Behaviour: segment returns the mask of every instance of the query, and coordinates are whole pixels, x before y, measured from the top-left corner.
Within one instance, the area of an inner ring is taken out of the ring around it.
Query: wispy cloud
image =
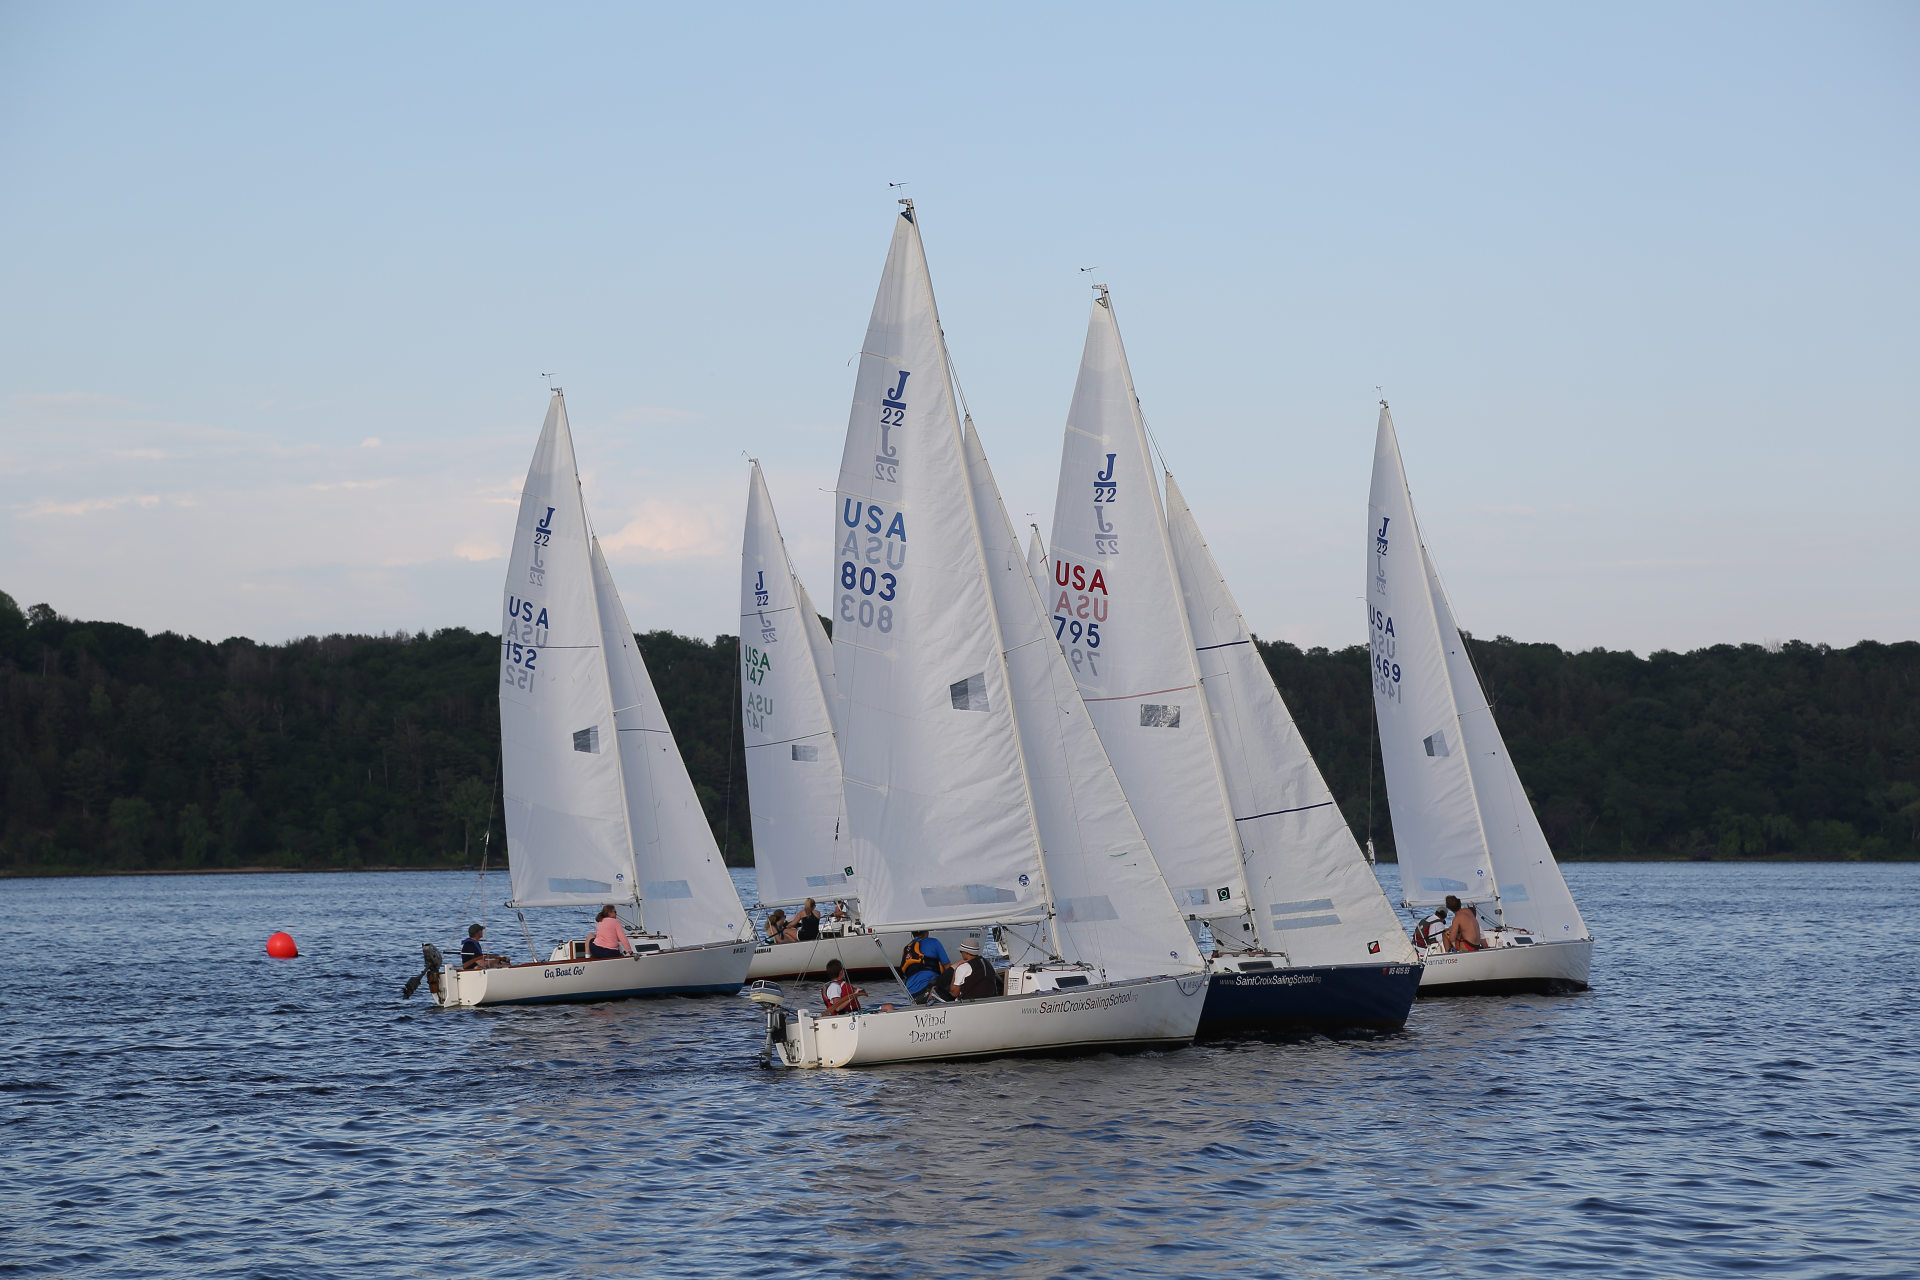
[[[349,490],[371,490],[387,487],[395,482],[392,477],[367,480],[354,480],[310,483],[307,487],[315,491]]]
[[[641,504],[639,512],[615,532],[601,537],[601,547],[611,556],[623,552],[645,553],[642,558],[675,559],[712,555],[721,550],[718,535],[716,513],[704,505],[662,500],[647,500]]]
[[[160,495],[148,494],[84,499],[66,502],[49,499],[38,500],[19,510],[20,518],[28,519],[55,515],[76,517],[131,506],[147,509],[158,507],[161,501]]]

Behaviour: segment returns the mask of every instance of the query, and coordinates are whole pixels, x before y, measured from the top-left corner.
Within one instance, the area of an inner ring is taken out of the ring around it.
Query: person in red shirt
[[[859,997],[867,994],[865,990],[854,987],[850,979],[845,976],[843,963],[838,958],[828,961],[826,968],[827,981],[822,988],[822,997],[826,1015],[838,1015],[860,1012]]]

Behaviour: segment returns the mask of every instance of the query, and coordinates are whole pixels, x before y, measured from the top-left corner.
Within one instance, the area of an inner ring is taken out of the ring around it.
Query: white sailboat
[[[1098,285],[1064,440],[1047,587],[1053,628],[1073,667],[1110,757],[1183,911],[1213,933],[1212,983],[1200,1030],[1209,1033],[1404,1025],[1419,983],[1419,963],[1307,749],[1177,486],[1169,474],[1164,510],[1142,417],[1109,293]]]
[[[752,462],[742,556],[740,651],[742,712],[759,905],[851,902],[851,919],[822,919],[818,938],[777,944],[760,940],[747,978],[751,981],[823,976],[828,961],[838,959],[856,979],[875,979],[889,975],[888,957],[898,957],[912,936],[906,929],[877,934],[860,921],[840,836],[845,823],[841,765],[826,696],[833,679],[832,647],[814,605],[793,569],[759,463]],[[969,931],[954,930],[939,935],[952,955]]]
[[[520,1004],[734,991],[744,982],[753,953],[750,929],[637,648],[630,623],[587,519],[562,395],[556,387],[526,480],[504,593],[500,689],[504,790],[512,902],[517,909],[615,904],[633,936],[634,955],[589,959],[585,938],[561,943],[546,960],[494,968],[445,969],[432,977],[435,1000],[443,1006]]]
[[[1381,402],[1367,532],[1367,590],[1374,699],[1405,906],[1419,913],[1455,897],[1479,918],[1487,947],[1476,951],[1448,951],[1438,943],[1424,949],[1423,995],[1580,990],[1588,985],[1593,940],[1568,890],[1507,752],[1417,524],[1390,411]]]
[[[1174,1046],[1191,1040],[1205,995],[1205,973],[1063,664],[983,455],[956,410],[931,284],[911,202],[903,202],[861,357],[840,480],[837,512],[833,716],[842,747],[849,861],[867,918],[883,928],[995,926],[1012,960],[1003,997],[830,1017],[795,1011],[769,999],[769,1040],[789,1066],[821,1066]]]

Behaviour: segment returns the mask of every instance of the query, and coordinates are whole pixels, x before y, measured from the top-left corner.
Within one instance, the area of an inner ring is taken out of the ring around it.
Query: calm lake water
[[[104,1277],[933,1276],[1892,1276],[1920,1271],[1920,1074],[1913,950],[1920,941],[1920,866],[1573,864],[1565,872],[1598,939],[1590,994],[1422,1002],[1404,1034],[1368,1040],[1212,1046],[1134,1057],[802,1073],[760,1069],[758,1013],[737,997],[481,1012],[444,1011],[398,996],[425,940],[454,944],[473,878],[448,873],[166,877],[0,882],[0,906],[20,969],[0,1007],[0,1274]],[[304,956],[275,963],[261,949],[273,928],[294,933]],[[518,927],[494,905],[490,941],[517,945]],[[563,931],[551,918],[535,934],[544,946]]]

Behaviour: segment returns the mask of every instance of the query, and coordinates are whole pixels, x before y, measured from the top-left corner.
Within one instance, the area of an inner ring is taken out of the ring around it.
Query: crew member
[[[979,940],[970,937],[960,944],[960,961],[952,973],[950,989],[954,1000],[959,1001],[995,997],[1001,994],[998,976],[992,962],[982,955]]]
[[[1422,949],[1440,943],[1446,928],[1447,920],[1446,908],[1442,906],[1436,908],[1416,923],[1412,937],[1413,945]]]
[[[588,943],[588,959],[614,958],[634,952],[632,946],[618,917],[615,906],[610,904],[603,907],[596,917],[596,928]]]
[[[909,995],[916,1004],[947,1001],[942,992],[947,985],[943,980],[950,967],[950,959],[939,939],[930,936],[928,930],[915,930],[908,945],[904,948],[899,970]]]
[[[796,940],[805,942],[817,940],[820,934],[821,921],[814,898],[807,898],[796,922]]]
[[[822,988],[822,997],[826,1015],[856,1013],[860,1011],[859,997],[868,994],[862,989],[856,988],[845,974],[842,962],[836,958],[826,964],[826,981]]]
[[[1478,951],[1486,947],[1476,911],[1463,909],[1459,897],[1450,895],[1446,900],[1446,907],[1453,912],[1453,919],[1443,935],[1443,940],[1448,951]]]

